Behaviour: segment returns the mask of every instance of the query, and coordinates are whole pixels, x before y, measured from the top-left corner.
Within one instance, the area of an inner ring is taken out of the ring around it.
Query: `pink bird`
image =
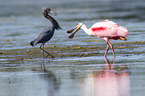
[[[72,33],[72,32],[74,33],[70,35],[69,38],[73,38],[75,33],[79,30],[80,30],[80,28],[84,30],[88,35],[92,36],[96,36],[101,39],[106,41],[107,42],[107,46],[106,51],[104,56],[105,58],[108,52],[109,47],[109,45],[112,50],[113,56],[114,59],[115,57],[115,55],[113,47],[109,40],[112,39],[112,40],[116,40],[120,39],[121,40],[125,40],[123,41],[128,40],[124,37],[127,37],[129,33],[127,29],[121,26],[120,26],[114,22],[113,21],[105,20],[104,21],[98,22],[93,25],[92,26],[90,29],[87,28],[85,24],[81,23],[79,23],[76,27],[72,29],[67,31],[67,33]]]

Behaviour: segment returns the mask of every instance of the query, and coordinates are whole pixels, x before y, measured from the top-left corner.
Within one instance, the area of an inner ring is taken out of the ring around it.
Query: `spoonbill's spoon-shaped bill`
[[[76,33],[78,31],[79,31],[82,25],[82,23],[79,23],[76,27],[72,29],[67,31],[67,33],[72,33],[69,37],[69,39],[72,39]]]

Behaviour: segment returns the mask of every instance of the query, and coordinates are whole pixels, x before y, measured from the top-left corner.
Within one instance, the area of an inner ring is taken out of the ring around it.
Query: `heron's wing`
[[[35,41],[35,44],[40,43],[44,43],[48,41],[52,38],[54,31],[54,29],[50,27],[49,27],[45,29],[41,32],[39,34],[34,41]]]
[[[46,28],[38,34],[35,38],[36,39],[37,39],[43,36],[43,35],[50,34],[52,30],[52,29],[53,28],[50,27]]]

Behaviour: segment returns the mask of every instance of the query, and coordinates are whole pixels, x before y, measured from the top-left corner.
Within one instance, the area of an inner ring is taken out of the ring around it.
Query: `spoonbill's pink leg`
[[[107,42],[110,46],[112,50],[113,56],[113,60],[115,57],[115,55],[114,50],[112,45],[108,40]]]
[[[108,41],[107,44],[106,51],[104,56],[105,58],[108,52],[109,48]]]

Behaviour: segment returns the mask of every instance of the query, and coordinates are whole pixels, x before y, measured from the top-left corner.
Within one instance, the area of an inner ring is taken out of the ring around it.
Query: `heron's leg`
[[[43,50],[43,59],[44,57],[44,44],[42,43],[39,48],[42,50]],[[42,47],[43,45],[43,49]]]
[[[44,44],[42,42],[43,48],[44,49]],[[43,51],[43,59],[44,57],[44,50]]]
[[[45,51],[47,54],[46,58],[47,56],[48,58],[48,55],[52,57],[52,58],[56,58],[50,54],[45,50],[44,49],[44,44],[43,42],[40,46],[40,49],[44,51],[43,53],[43,55]],[[43,44],[43,49],[42,47]]]
[[[108,54],[109,46],[107,41],[107,44],[106,51],[104,56],[106,59],[107,52]]]
[[[113,45],[108,41],[107,42],[110,46],[112,50],[113,56],[113,61],[115,57],[115,55]]]

